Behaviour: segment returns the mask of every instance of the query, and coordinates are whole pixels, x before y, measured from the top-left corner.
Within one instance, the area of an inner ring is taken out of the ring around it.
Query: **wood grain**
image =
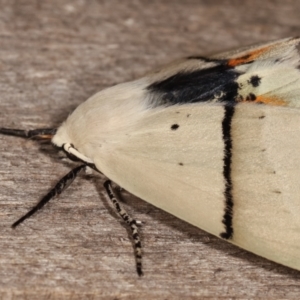
[[[0,136],[0,235],[0,299],[129,299],[222,299],[299,299],[300,291],[299,281],[300,273],[251,254],[212,236],[122,191],[124,206],[134,217],[144,222],[141,230],[144,250],[144,278],[138,278],[135,271],[132,243],[127,230],[110,206],[102,188],[103,178],[81,176],[62,196],[48,204],[43,210],[15,230],[10,229],[10,225],[38,201],[74,164],[67,162],[50,146],[7,136]],[[296,0],[279,1],[257,0],[233,1],[192,1],[144,1],[34,0],[1,0],[0,21],[0,126],[29,129],[58,126],[77,105],[102,88],[135,78],[159,65],[179,57],[195,54],[203,54],[263,41],[298,35],[300,31],[300,2]]]

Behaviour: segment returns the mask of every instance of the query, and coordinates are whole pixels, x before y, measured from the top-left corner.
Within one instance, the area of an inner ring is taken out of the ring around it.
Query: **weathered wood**
[[[74,164],[60,159],[55,150],[50,146],[7,136],[0,136],[0,212],[1,216],[0,271],[0,299],[140,299],[210,298],[251,299],[265,298],[299,299],[300,289],[299,283],[300,273],[251,254],[212,236],[122,191],[124,206],[134,217],[144,222],[141,230],[144,250],[144,278],[136,276],[132,245],[128,232],[111,208],[102,188],[103,179],[96,177],[88,179],[83,175],[60,197],[52,201],[40,212],[15,230],[9,226],[38,201]],[[8,1],[2,0],[0,14],[0,96],[0,126],[29,129],[41,127],[57,127],[75,107],[95,92],[105,87],[135,78],[158,65],[182,56],[217,51],[242,45],[289,36],[299,35],[300,2],[296,0],[282,1],[262,1],[256,0],[234,1],[146,1],[30,0]]]

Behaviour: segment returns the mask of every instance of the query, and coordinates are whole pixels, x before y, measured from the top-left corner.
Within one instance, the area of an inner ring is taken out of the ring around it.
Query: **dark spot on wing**
[[[259,76],[255,75],[251,77],[249,81],[248,79],[248,83],[252,85],[253,87],[257,87],[259,86],[261,82],[261,78]]]
[[[258,118],[260,119],[264,119],[266,117],[263,115]]]
[[[183,166],[184,164],[180,162],[179,164],[178,162],[178,165]]]
[[[249,93],[247,97],[246,96],[246,101],[255,101],[256,99],[256,95],[252,93]]]
[[[177,124],[173,124],[171,127],[172,130],[177,130],[179,127],[179,125]]]
[[[190,117],[191,114],[187,114],[187,118]]]
[[[274,190],[273,192],[277,194],[281,194],[282,192],[278,190]]]

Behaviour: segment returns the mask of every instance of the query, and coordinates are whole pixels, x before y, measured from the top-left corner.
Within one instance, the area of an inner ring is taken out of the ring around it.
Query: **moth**
[[[126,213],[115,196],[112,182],[152,204],[214,235],[256,254],[289,267],[300,270],[300,157],[300,79],[298,46],[300,38],[288,38],[267,43],[207,57],[192,56],[163,67],[139,79],[102,90],[78,106],[75,110],[58,129],[45,129],[25,130],[0,128],[0,133],[28,138],[46,139],[67,154],[70,159],[78,161],[79,165],[60,180],[56,186],[28,213],[13,224],[14,228],[33,214],[52,198],[62,192],[84,168],[90,167],[106,176],[105,188],[116,209],[132,230],[138,275],[142,274],[142,254],[137,222]]]

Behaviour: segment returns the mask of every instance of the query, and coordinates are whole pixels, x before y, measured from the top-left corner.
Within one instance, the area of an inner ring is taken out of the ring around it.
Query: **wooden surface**
[[[51,202],[39,213],[14,231],[9,226],[39,200],[74,164],[60,159],[60,155],[50,146],[7,136],[0,136],[0,236],[0,299],[142,299],[222,299],[300,299],[300,273],[251,254],[210,235],[122,191],[124,206],[134,217],[143,222],[142,239],[144,250],[144,278],[138,278],[136,274],[131,240],[125,227],[110,206],[102,188],[103,179],[97,177],[89,178],[83,175],[59,198]],[[195,54],[203,54],[254,43],[300,34],[300,4],[299,0],[271,1],[250,0],[242,1],[194,1],[158,1],[26,0],[1,0],[0,21],[0,126],[29,129],[41,127],[57,127],[76,106],[97,91],[105,87],[135,78],[159,65],[179,57]]]

